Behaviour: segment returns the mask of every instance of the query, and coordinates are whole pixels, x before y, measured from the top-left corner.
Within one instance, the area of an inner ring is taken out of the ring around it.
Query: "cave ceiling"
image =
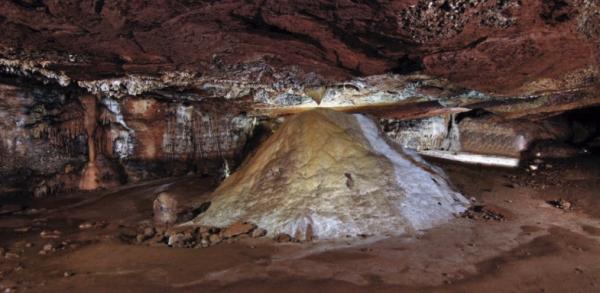
[[[523,1],[519,0],[477,0],[321,1],[201,1],[183,0],[131,1],[121,0],[109,1],[9,0],[0,2],[0,65],[5,73],[23,75],[81,89],[94,94],[120,97],[134,95],[151,95],[175,99],[201,100],[210,97],[250,101],[250,110],[260,111],[259,103],[273,106],[306,105],[336,96],[361,96],[364,103],[410,101],[428,102],[435,100],[450,112],[466,106],[478,105],[517,117],[531,113],[531,108],[543,108],[552,113],[597,104],[595,95],[598,73],[600,26],[600,5],[596,1],[582,0]],[[372,96],[397,95],[381,100]],[[507,111],[505,101],[515,101]],[[523,104],[524,99],[535,99],[534,103]]]

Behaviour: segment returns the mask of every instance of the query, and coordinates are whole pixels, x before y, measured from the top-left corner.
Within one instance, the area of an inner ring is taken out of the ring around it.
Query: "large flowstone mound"
[[[316,109],[299,114],[285,122],[277,132],[271,136],[239,170],[226,179],[216,191],[209,209],[189,224],[224,227],[238,221],[252,222],[267,230],[269,235],[285,233],[300,239],[313,238],[330,239],[362,235],[396,235],[429,228],[449,220],[456,214],[465,210],[468,203],[462,195],[452,190],[441,171],[424,161],[416,154],[403,150],[387,141],[371,119],[359,114],[352,115],[325,109]]]

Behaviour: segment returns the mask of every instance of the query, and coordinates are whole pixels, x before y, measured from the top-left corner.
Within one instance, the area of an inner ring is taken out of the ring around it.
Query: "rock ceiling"
[[[230,80],[269,83],[292,79],[304,85],[316,86],[363,76],[391,73],[410,73],[416,71],[446,79],[465,87],[490,93],[519,94],[539,91],[572,89],[593,84],[597,78],[598,42],[600,35],[600,5],[591,0],[557,0],[545,1],[497,0],[305,1],[197,1],[187,0],[165,1],[120,0],[112,1],[9,0],[0,2],[1,54],[5,70],[37,72],[65,83],[69,81],[91,81],[128,76],[161,76],[158,88],[177,86],[190,86],[190,79],[196,81],[193,88],[210,80]],[[98,84],[84,84],[86,88],[93,88]]]

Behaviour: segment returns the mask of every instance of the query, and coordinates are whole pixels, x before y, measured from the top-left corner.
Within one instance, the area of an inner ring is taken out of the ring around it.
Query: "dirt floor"
[[[0,210],[0,244],[3,256],[0,261],[0,288],[5,291],[66,292],[166,292],[174,291],[209,292],[515,292],[600,292],[600,157],[583,157],[575,159],[526,165],[518,169],[499,169],[469,166],[437,161],[445,170],[457,188],[473,202],[473,208],[464,215],[444,225],[417,235],[387,238],[367,238],[356,241],[341,241],[337,243],[278,243],[266,238],[247,238],[204,248],[176,248],[129,244],[123,242],[119,236],[121,229],[149,221],[152,216],[152,201],[158,191],[165,190],[196,196],[206,196],[215,187],[212,179],[195,177],[162,180],[123,187],[118,190],[58,196],[42,200],[2,199]]]

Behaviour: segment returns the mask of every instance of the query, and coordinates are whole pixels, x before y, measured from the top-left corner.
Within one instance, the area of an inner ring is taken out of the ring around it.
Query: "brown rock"
[[[223,237],[228,238],[243,234],[246,234],[251,232],[257,227],[254,224],[245,222],[237,222],[227,227],[223,233]]]
[[[155,231],[153,227],[147,227],[145,228],[144,229],[143,236],[146,238],[150,238],[154,236],[155,235]]]
[[[221,237],[217,234],[211,234],[208,239],[211,245],[212,243],[212,245],[220,243],[222,241]]]
[[[177,200],[170,194],[165,192],[161,192],[153,202],[154,220],[157,225],[171,225],[177,222],[177,216],[179,207]]]
[[[314,237],[313,234],[312,224],[308,224],[306,230],[305,237],[305,241],[312,241]]]
[[[267,233],[268,232],[264,229],[261,228],[257,228],[253,230],[251,235],[253,238],[257,238],[265,236]]]
[[[281,234],[276,235],[274,239],[278,242],[290,242],[292,241],[292,237],[290,235],[283,233],[279,233]]]
[[[142,243],[145,239],[144,235],[142,234],[138,234],[136,237],[136,242],[138,243]]]

